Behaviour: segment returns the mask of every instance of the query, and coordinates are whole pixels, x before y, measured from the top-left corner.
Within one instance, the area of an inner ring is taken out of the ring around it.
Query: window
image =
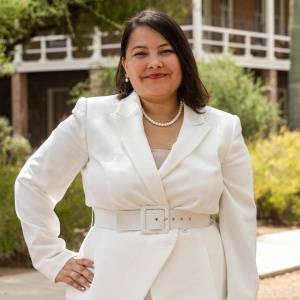
[[[265,20],[265,0],[255,0],[255,31],[261,32],[265,32],[266,27]]]
[[[285,5],[285,1],[287,0],[275,0],[274,4],[275,6],[275,34],[278,34],[283,35],[287,34],[287,31],[285,27]]]

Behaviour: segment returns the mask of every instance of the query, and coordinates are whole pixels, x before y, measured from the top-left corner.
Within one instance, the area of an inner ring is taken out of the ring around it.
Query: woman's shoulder
[[[231,123],[236,121],[236,118],[240,118],[238,116],[232,113],[213,107],[209,105],[206,105],[204,109],[204,116],[207,122],[212,124],[216,124],[223,123],[221,124],[227,123]]]
[[[241,124],[239,116],[235,114],[224,111],[207,105],[205,108],[205,112],[204,117],[207,123],[216,132],[221,135],[225,137],[225,142],[227,142],[234,134],[234,132],[238,132],[241,131]]]
[[[97,114],[101,113],[102,114],[108,114],[114,111],[116,108],[120,100],[117,98],[118,94],[114,94],[112,95],[102,96],[86,97],[82,97],[77,101],[76,106],[81,106],[85,108],[86,112],[90,113],[92,112]]]

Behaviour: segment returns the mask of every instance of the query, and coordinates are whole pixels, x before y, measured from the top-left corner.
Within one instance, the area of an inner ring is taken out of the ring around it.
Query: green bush
[[[259,80],[255,81],[253,74],[244,70],[242,67],[238,67],[234,61],[228,56],[220,56],[208,62],[199,64],[199,71],[201,78],[211,97],[209,105],[213,106],[220,109],[237,115],[240,117],[243,128],[243,135],[247,138],[257,136],[265,136],[270,132],[272,128],[281,124],[282,120],[279,118],[278,109],[270,105],[263,93],[264,89]]]
[[[31,264],[26,245],[24,241],[20,223],[15,212],[13,187],[14,185],[15,179],[19,171],[19,166],[3,165],[0,168],[0,176],[1,180],[0,195],[0,265],[14,265],[31,266]],[[56,211],[61,223],[61,236],[67,241],[67,246],[71,249],[77,250],[81,241],[89,227],[91,219],[91,210],[84,205],[84,198],[80,176],[78,176],[70,186],[63,199],[57,206],[55,210]]]
[[[84,202],[84,195],[82,185],[81,177],[82,176],[78,175],[67,191],[62,201],[58,203],[58,204],[55,210],[60,220],[61,224],[61,235],[66,241],[69,248],[75,250],[79,247],[84,236],[88,230],[91,223],[92,215],[92,209],[87,207]]]
[[[1,265],[16,264],[29,265],[30,263],[26,248],[22,235],[21,227],[15,213],[14,206],[14,196],[13,187],[15,179],[19,171],[19,168],[15,166],[5,165],[0,165],[0,177],[1,179],[0,192],[0,261]]]
[[[261,139],[255,142],[249,143],[249,148],[253,165],[254,177],[255,197],[257,202],[258,218],[262,220],[274,223],[287,224],[295,224],[300,225],[300,162],[299,158],[300,148],[300,132],[290,132],[284,129],[277,135],[272,135],[266,140]]]
[[[116,68],[102,68],[97,71],[93,76],[93,80],[95,80],[95,82],[98,77],[99,84],[97,84],[94,88],[92,92],[91,87],[91,81],[90,79],[86,79],[85,81],[77,83],[72,89],[70,93],[70,94],[72,98],[70,102],[74,103],[81,97],[88,97],[97,96],[102,95],[100,96],[109,95],[115,93],[115,84]]]
[[[22,165],[25,161],[27,157],[31,154],[32,150],[31,146],[28,140],[21,136],[16,135],[12,137],[12,129],[7,119],[3,117],[0,117],[0,163],[5,164]]]

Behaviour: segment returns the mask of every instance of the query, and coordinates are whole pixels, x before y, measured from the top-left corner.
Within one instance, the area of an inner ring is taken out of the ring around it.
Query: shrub
[[[19,167],[8,165],[1,165],[0,170],[1,185],[0,192],[0,265],[14,265],[31,266],[31,262],[28,253],[26,245],[24,241],[20,223],[15,212],[13,187],[14,185],[15,179],[19,171]],[[77,250],[82,239],[89,226],[91,218],[91,214],[90,209],[84,206],[84,198],[80,176],[78,176],[70,186],[62,201],[57,206],[55,210],[56,211],[61,223],[61,236],[66,240],[68,248]]]
[[[266,136],[274,126],[276,126],[283,121],[279,118],[278,109],[271,106],[263,94],[264,89],[259,79],[255,81],[253,74],[244,70],[242,67],[238,67],[234,61],[228,56],[219,56],[208,62],[199,64],[199,71],[204,84],[211,96],[209,105],[213,106],[220,109],[237,115],[240,117],[243,128],[243,135],[247,138],[257,136]]]
[[[8,165],[1,165],[0,168],[1,188],[0,189],[0,220],[1,218],[0,227],[0,261],[3,266],[8,262],[18,264],[18,263],[27,265],[31,264],[26,250],[26,246],[23,240],[22,235],[21,227],[16,216],[14,208],[14,202],[13,185],[16,177],[19,171],[19,167]]]
[[[255,189],[255,197],[257,202],[258,216],[259,219],[271,221],[274,223],[289,224],[300,224],[300,162],[299,158],[300,148],[300,132],[291,132],[283,128],[279,135],[272,134],[267,140],[259,140],[250,144],[249,148],[253,165]]]
[[[11,164],[22,165],[25,161],[27,157],[31,154],[32,150],[31,146],[28,140],[21,136],[15,135],[17,136],[12,136],[12,129],[7,119],[3,117],[0,117],[0,163],[5,164]]]
[[[91,223],[92,215],[92,209],[87,207],[84,202],[84,194],[82,186],[81,176],[78,175],[67,191],[62,201],[58,203],[58,204],[55,210],[60,220],[61,226],[61,235],[66,241],[69,248],[76,250],[80,245],[83,238],[88,230]]]
[[[84,97],[101,96],[113,94],[115,91],[115,84],[116,68],[101,68],[103,69],[99,69],[95,75],[93,75],[93,80],[97,80],[98,77],[99,84],[98,84],[94,87],[93,91],[90,89],[91,85],[91,81],[92,80],[88,79],[82,82],[77,83],[72,89],[70,93],[71,97],[72,97],[71,102],[75,103],[80,97]]]

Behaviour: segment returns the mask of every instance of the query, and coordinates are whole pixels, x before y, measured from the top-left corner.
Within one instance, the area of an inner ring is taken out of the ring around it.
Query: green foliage
[[[191,0],[169,0],[165,1],[153,0],[124,0],[120,1],[104,0],[55,0],[51,1],[43,0],[0,0],[0,66],[6,65],[4,68],[0,69],[0,73],[4,73],[11,69],[7,66],[7,61],[11,60],[11,54],[17,44],[25,44],[34,36],[52,33],[70,34],[74,45],[80,49],[84,49],[87,44],[85,36],[86,33],[92,33],[95,26],[97,26],[103,31],[121,31],[126,20],[133,16],[136,13],[146,8],[155,8],[167,12],[180,22],[191,8]]]
[[[61,236],[66,240],[68,248],[72,249],[76,251],[80,245],[81,242],[91,223],[92,214],[92,210],[85,205],[81,177],[78,175],[73,182],[66,193],[62,201],[58,203],[58,204],[55,210],[60,220],[61,226]]]
[[[13,188],[15,180],[20,168],[16,166],[6,165],[0,165],[0,176],[1,180],[0,193],[0,265],[15,265],[30,266],[31,264],[26,245],[24,241],[20,223],[15,213]],[[70,186],[62,201],[57,206],[55,210],[61,222],[61,236],[66,240],[68,248],[71,249],[78,250],[79,245],[83,238],[88,228],[91,221],[91,210],[84,205],[84,196],[80,176],[78,176]]]
[[[75,103],[80,97],[85,97],[100,96],[109,95],[115,93],[115,84],[116,68],[103,68],[99,69],[93,76],[93,80],[96,82],[91,83],[90,79],[80,82],[73,87],[70,93],[72,98],[71,102]],[[92,83],[94,85],[92,89],[91,87]]]
[[[5,164],[10,163],[8,164],[20,165],[24,163],[27,157],[31,154],[32,150],[31,146],[28,140],[21,136],[12,136],[12,129],[7,119],[3,117],[0,117],[0,163]]]
[[[27,249],[24,240],[23,240],[21,227],[14,210],[14,197],[13,188],[15,179],[19,171],[19,167],[8,165],[0,165],[0,216],[0,265],[7,265],[8,263],[11,265],[15,264],[30,265],[30,260],[27,254]]]
[[[2,74],[6,74],[8,75],[14,72],[14,68],[13,67],[10,63],[9,58],[5,55],[6,49],[5,43],[4,39],[0,38],[0,75]],[[1,29],[1,25],[0,27]]]
[[[247,138],[255,136],[263,136],[268,134],[274,125],[278,125],[281,121],[278,112],[277,108],[273,108],[268,102],[265,96],[263,96],[263,87],[258,79],[256,82],[253,74],[236,65],[233,59],[228,56],[220,56],[208,62],[199,64],[200,75],[207,89],[211,96],[210,105],[220,109],[237,115],[240,117],[243,128],[243,135]]]
[[[77,100],[81,97],[88,97],[97,96],[93,94],[90,88],[91,82],[90,84],[90,79],[86,79],[86,80],[79,82],[74,86],[73,87],[69,93],[72,98],[67,102],[69,103],[73,103],[75,104]]]
[[[278,223],[289,224],[296,223],[300,224],[300,162],[299,158],[300,148],[300,132],[290,132],[285,129],[278,135],[272,135],[266,140],[261,139],[251,143],[249,147],[251,155],[254,173],[255,193],[255,197],[257,200],[258,216],[260,219],[271,220]]]

